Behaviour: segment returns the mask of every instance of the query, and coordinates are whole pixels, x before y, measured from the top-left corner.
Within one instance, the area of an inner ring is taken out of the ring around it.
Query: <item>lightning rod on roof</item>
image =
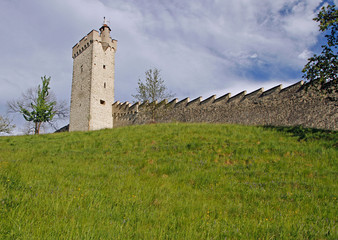
[[[103,25],[109,25],[110,23],[110,21],[107,21],[105,17],[104,18]]]

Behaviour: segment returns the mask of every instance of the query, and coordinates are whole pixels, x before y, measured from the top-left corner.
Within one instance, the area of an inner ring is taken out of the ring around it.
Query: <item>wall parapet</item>
[[[156,122],[170,122],[174,121],[185,122],[235,123],[253,125],[265,125],[290,126],[301,125],[305,127],[310,127],[326,129],[337,130],[338,119],[337,100],[332,101],[332,99],[338,99],[337,94],[336,86],[330,86],[334,88],[326,97],[316,91],[304,89],[304,81],[300,81],[283,89],[281,84],[265,91],[261,88],[249,93],[243,91],[232,97],[230,92],[218,98],[214,94],[204,100],[200,97],[190,100],[188,97],[180,101],[176,98],[170,101],[166,99],[158,103],[151,103],[147,102],[131,104],[127,102],[124,103],[116,102],[112,105],[114,120],[114,126],[123,126],[135,124],[144,124],[152,121],[152,117],[149,110],[151,106],[157,113],[157,117]]]
[[[191,102],[188,102],[186,106],[188,107],[192,107],[200,105],[202,97],[197,97],[199,98],[194,98],[196,99],[189,101]]]
[[[229,97],[228,103],[233,102],[238,102],[242,100],[245,96],[246,95],[246,91],[243,91],[234,96],[230,98]]]
[[[276,86],[267,90],[262,93],[260,97],[262,97],[270,95],[276,94],[280,92],[282,88],[282,85],[277,85],[279,86]]]
[[[200,102],[200,105],[207,105],[212,104],[215,100],[216,99],[216,95],[213,95],[204,100]]]
[[[175,104],[175,108],[178,107],[184,106],[183,107],[187,106],[190,101],[189,97],[186,98],[180,101]]]
[[[231,97],[231,93],[228,93],[220,97],[215,99],[213,103],[228,102],[229,98]],[[215,96],[217,95],[212,95]]]
[[[251,100],[256,99],[261,96],[264,91],[264,88],[259,88],[261,89],[258,89],[248,94],[247,93],[243,99],[244,100]]]

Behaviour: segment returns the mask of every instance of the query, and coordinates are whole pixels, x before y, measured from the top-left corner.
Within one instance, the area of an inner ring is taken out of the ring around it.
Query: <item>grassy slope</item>
[[[222,239],[311,239],[338,239],[336,226],[337,218],[337,133],[319,133],[318,139],[301,139],[289,133],[275,129],[229,125],[185,124],[158,124],[160,125],[137,126],[101,131],[77,133],[65,133],[34,136],[0,137],[0,238],[45,239]]]

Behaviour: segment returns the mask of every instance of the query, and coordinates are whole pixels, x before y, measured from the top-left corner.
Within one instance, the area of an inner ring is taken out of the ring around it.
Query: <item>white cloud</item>
[[[303,52],[298,55],[298,58],[305,60],[309,59],[313,54],[312,52],[308,50],[304,50]]]

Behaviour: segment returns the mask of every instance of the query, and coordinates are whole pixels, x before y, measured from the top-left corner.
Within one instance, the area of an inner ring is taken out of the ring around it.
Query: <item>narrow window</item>
[[[104,82],[104,88],[106,88],[106,82]]]
[[[105,105],[105,101],[104,100],[100,100],[100,104]]]
[[[81,74],[83,71],[83,65],[81,65],[80,69],[81,67]]]
[[[103,69],[106,69],[106,65],[103,65]]]

